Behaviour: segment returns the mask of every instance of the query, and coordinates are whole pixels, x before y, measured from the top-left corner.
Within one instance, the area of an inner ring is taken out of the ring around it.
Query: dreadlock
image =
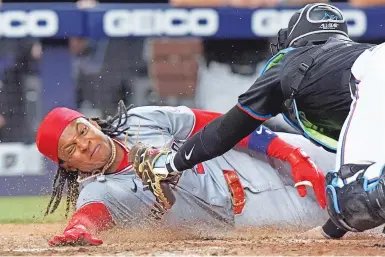
[[[54,213],[57,209],[62,199],[63,191],[66,184],[67,188],[66,211],[65,216],[67,218],[71,207],[75,209],[76,204],[79,194],[79,184],[77,181],[79,174],[80,170],[76,171],[71,171],[66,169],[62,167],[63,161],[59,159],[59,166],[54,177],[52,194],[45,213],[45,217],[46,215]],[[98,119],[100,118],[90,118],[94,121],[101,127],[101,131],[108,136],[114,138],[126,132],[130,128],[128,127],[122,129],[122,127],[126,125],[127,120],[129,116],[127,112],[134,107],[131,103],[127,108],[122,100],[118,104],[118,113],[113,117],[109,116],[106,120]]]

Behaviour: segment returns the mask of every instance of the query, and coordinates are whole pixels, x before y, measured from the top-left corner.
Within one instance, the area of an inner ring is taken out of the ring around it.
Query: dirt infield
[[[190,236],[183,232],[167,231],[152,231],[111,230],[99,236],[104,240],[103,246],[93,247],[65,247],[49,248],[46,241],[54,235],[62,231],[64,225],[53,224],[26,225],[0,225],[0,255],[11,255],[15,256],[26,255],[54,255],[58,256],[63,255],[156,255],[161,254],[180,255],[293,255],[384,255],[385,239],[379,235],[367,234],[351,235],[343,240],[334,241],[302,239],[298,236],[301,231],[280,231],[269,229],[245,229],[234,231],[229,234],[213,237],[206,237]]]

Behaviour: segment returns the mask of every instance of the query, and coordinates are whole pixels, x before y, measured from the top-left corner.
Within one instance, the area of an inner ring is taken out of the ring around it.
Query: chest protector
[[[332,152],[336,151],[338,141],[326,135],[325,134],[323,128],[320,128],[308,121],[304,115],[304,113],[298,110],[295,98],[301,87],[307,87],[303,84],[309,81],[303,79],[309,75],[310,71],[312,76],[322,76],[323,72],[322,70],[315,69],[311,70],[311,69],[319,60],[323,53],[333,48],[336,50],[346,45],[346,41],[335,40],[331,40],[320,47],[316,45],[304,46],[300,48],[291,47],[280,51],[269,60],[263,69],[262,74],[270,68],[282,61],[284,55],[296,49],[296,53],[292,56],[284,61],[281,72],[281,86],[284,97],[283,112],[282,114],[284,118],[290,125],[316,144],[321,146],[327,150]],[[354,44],[354,42],[349,41],[349,43]]]

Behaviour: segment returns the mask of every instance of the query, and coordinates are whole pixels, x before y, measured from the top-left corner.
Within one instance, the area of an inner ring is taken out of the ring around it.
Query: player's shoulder
[[[109,174],[100,176],[85,182],[81,184],[81,188],[79,196],[86,198],[102,198],[107,193],[113,193],[117,190],[119,191],[120,189],[125,188],[125,190],[130,191],[128,189],[136,187],[134,182],[135,176],[133,172],[129,171],[130,172],[123,172],[115,174]]]
[[[122,183],[123,180],[125,184],[130,184],[135,176],[134,172],[132,170],[130,165],[126,169],[120,172],[109,174],[101,175],[95,178],[90,179],[89,181],[85,180],[86,181],[81,184],[81,192],[86,192],[90,190],[92,191],[93,189],[98,190],[102,188],[115,187],[117,183]]]
[[[130,114],[141,113],[148,112],[156,110],[156,108],[159,106],[137,106],[139,107],[134,107],[128,110],[129,115]]]
[[[192,110],[189,107],[185,106],[163,106],[151,105],[149,106],[142,106],[131,108],[132,109],[128,110],[128,114],[147,114],[166,113],[177,113],[188,112]]]

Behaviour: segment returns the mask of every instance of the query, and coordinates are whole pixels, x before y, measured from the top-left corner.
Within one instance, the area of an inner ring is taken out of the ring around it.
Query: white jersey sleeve
[[[192,131],[195,123],[195,116],[191,109],[185,106],[172,107],[168,106],[146,106],[142,107],[139,107],[132,110],[137,116],[147,120],[147,125],[151,125],[159,128],[163,130],[169,134],[174,136],[175,139],[180,140],[184,140],[188,138]]]
[[[381,44],[373,47],[364,51],[357,59],[354,63],[351,70],[353,74],[358,81],[362,81],[367,74],[373,70],[371,65],[374,65],[382,59],[378,59],[385,54],[385,44]]]

